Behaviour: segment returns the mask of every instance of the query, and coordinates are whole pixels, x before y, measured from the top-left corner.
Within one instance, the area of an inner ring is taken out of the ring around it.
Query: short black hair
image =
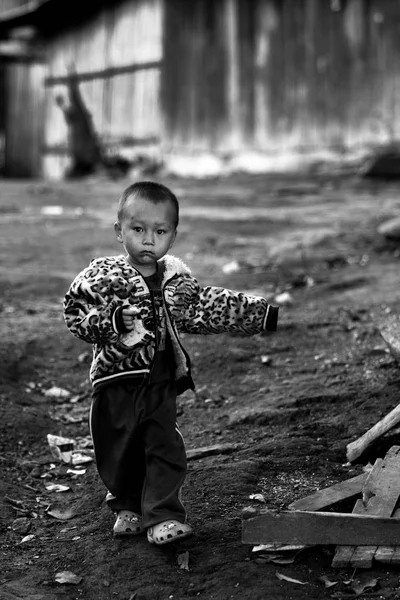
[[[127,201],[130,197],[134,196],[151,201],[155,204],[170,201],[173,203],[176,211],[176,227],[178,226],[179,220],[179,204],[176,196],[171,190],[162,184],[150,181],[141,181],[133,184],[124,190],[119,200],[117,212],[117,217],[120,222],[123,217],[123,212]]]

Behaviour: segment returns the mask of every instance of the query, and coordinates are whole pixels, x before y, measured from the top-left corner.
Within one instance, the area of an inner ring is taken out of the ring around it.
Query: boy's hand
[[[132,331],[134,327],[134,323],[135,317],[139,314],[140,310],[138,307],[132,306],[128,306],[130,307],[125,307],[122,311],[122,317],[124,325],[127,330],[128,331]]]

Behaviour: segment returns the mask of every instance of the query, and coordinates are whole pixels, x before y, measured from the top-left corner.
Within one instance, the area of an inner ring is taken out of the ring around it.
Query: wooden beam
[[[260,511],[257,516],[243,519],[242,524],[242,542],[246,544],[295,544],[318,545],[364,545],[368,544],[381,545],[394,545],[400,540],[400,519],[343,513],[325,512],[290,511]]]
[[[45,79],[45,86],[49,87],[62,84],[67,84],[72,76],[78,83],[85,81],[91,81],[97,79],[104,79],[113,77],[119,75],[137,72],[143,70],[160,69],[162,65],[162,61],[148,61],[150,62],[136,63],[132,63],[127,65],[116,67],[111,67],[95,71],[75,73],[71,76],[71,75],[50,76]]]
[[[121,148],[135,146],[148,146],[155,145],[160,143],[160,138],[155,136],[150,136],[145,138],[125,137],[121,139],[115,139],[108,141],[102,141],[102,146],[105,148]],[[47,145],[42,146],[42,153],[47,154],[60,155],[58,156],[68,155],[70,151],[67,145]]]
[[[354,499],[361,494],[363,486],[368,476],[368,473],[362,473],[359,475],[321,490],[319,490],[313,494],[293,502],[287,508],[290,510],[317,511],[329,508],[342,501]]]

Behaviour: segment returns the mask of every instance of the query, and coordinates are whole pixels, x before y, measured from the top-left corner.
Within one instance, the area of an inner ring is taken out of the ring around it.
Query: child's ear
[[[123,243],[122,237],[121,226],[119,222],[120,221],[118,221],[114,223],[114,229],[117,238],[120,243]]]

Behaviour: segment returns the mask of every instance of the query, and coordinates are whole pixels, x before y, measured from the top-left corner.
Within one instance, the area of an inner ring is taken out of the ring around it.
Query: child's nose
[[[144,239],[144,244],[149,245],[154,245],[154,234],[151,232],[145,232]]]

